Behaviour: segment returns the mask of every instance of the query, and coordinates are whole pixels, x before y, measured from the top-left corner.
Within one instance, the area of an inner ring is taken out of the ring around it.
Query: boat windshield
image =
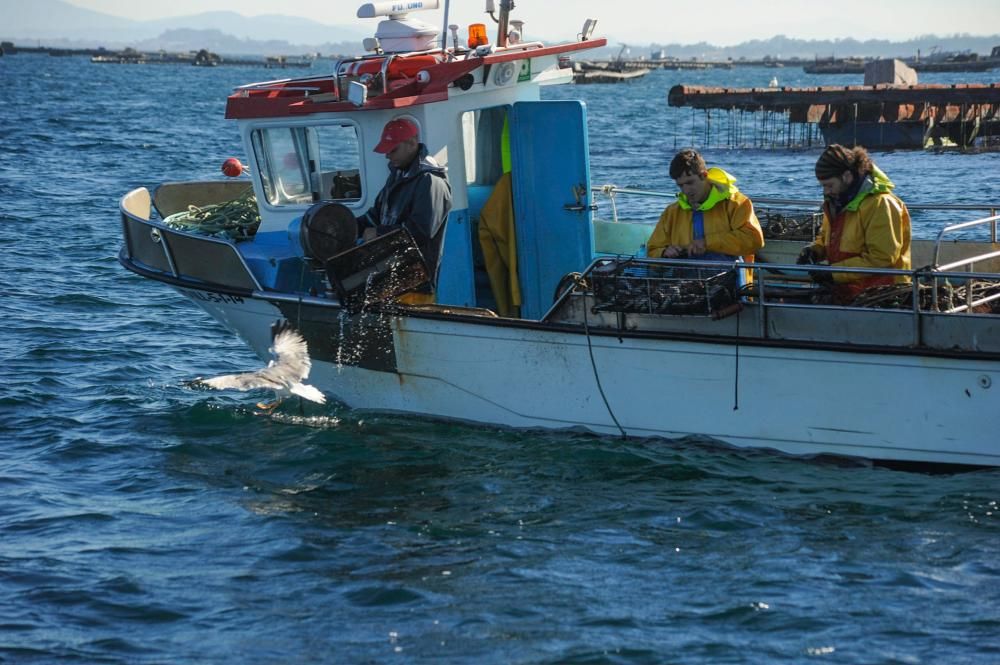
[[[330,124],[330,125],[258,128],[252,131],[252,141],[256,163],[267,203],[273,206],[307,206],[318,200],[333,200],[347,203],[360,200],[363,194],[360,173],[361,158],[357,127],[352,124]]]

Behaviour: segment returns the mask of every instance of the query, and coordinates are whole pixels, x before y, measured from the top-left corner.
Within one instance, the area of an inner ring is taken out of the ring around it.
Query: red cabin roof
[[[562,54],[605,46],[606,38],[550,46],[503,51],[480,57],[473,56],[442,62],[443,56],[440,52],[403,55],[391,54],[365,57],[337,64],[350,64],[350,75],[292,79],[253,84],[239,88],[227,98],[226,119],[240,119],[293,116],[303,114],[396,108],[442,101],[448,99],[448,89],[458,79],[482,66],[517,60]],[[370,83],[371,96],[361,108],[344,99],[340,84],[342,80],[352,80],[368,74],[371,82],[380,81],[383,68],[387,71],[388,84],[381,90],[373,90]],[[421,72],[427,72],[426,80],[417,75]]]

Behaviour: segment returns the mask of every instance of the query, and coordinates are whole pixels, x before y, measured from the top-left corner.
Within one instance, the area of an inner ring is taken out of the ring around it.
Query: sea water
[[[115,260],[122,241],[116,200],[128,190],[169,181],[215,178],[225,157],[243,155],[235,126],[223,120],[225,96],[238,84],[274,77],[267,69],[94,65],[85,59],[22,55],[0,58],[0,443],[0,662],[21,663],[1000,663],[1000,476],[996,470],[941,477],[877,469],[841,460],[798,460],[760,451],[736,451],[696,437],[675,441],[516,432],[354,412],[339,407],[286,404],[270,419],[254,412],[255,395],[194,392],[184,380],[260,366],[248,348],[175,291],[126,272]],[[667,108],[666,92],[674,83],[766,86],[775,69],[655,73],[627,85],[546,88],[546,99],[584,98],[589,108],[593,183],[671,191],[665,170],[675,149],[693,142],[691,110]],[[897,151],[873,155],[908,202],[1000,203],[1000,155]],[[709,150],[708,160],[732,171],[750,196],[819,198],[812,167],[818,151]],[[787,69],[777,71],[783,85],[856,84],[852,77],[812,77]],[[929,238],[942,222],[965,217],[917,217],[914,232]],[[627,211],[654,222],[664,200],[650,200]],[[959,75],[947,80],[989,80],[989,74]],[[802,389],[823,391],[823,376]]]

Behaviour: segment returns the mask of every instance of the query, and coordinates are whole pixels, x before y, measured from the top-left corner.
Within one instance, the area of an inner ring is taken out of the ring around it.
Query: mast
[[[508,33],[509,17],[510,11],[514,9],[514,4],[513,0],[500,0],[500,4],[498,36],[497,43],[498,47],[506,47],[508,44]]]

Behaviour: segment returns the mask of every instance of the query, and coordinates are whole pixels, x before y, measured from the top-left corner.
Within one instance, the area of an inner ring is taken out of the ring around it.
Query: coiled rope
[[[190,204],[187,210],[173,214],[164,219],[164,225],[180,231],[234,240],[244,240],[253,236],[260,224],[261,219],[255,196],[252,188],[248,188],[245,192],[231,201],[199,207]]]

